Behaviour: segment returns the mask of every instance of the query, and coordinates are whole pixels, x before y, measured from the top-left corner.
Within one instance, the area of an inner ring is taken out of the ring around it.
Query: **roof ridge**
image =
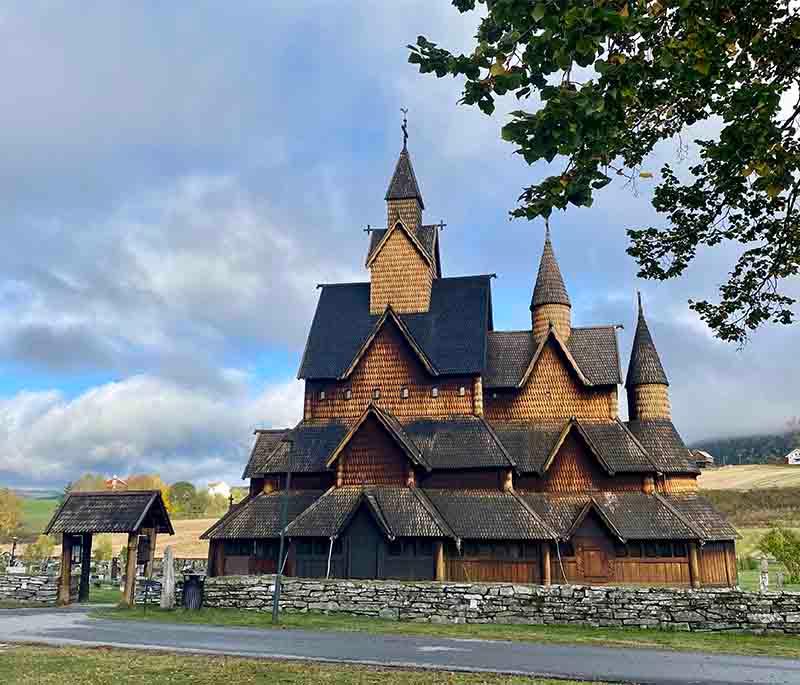
[[[656,491],[652,494],[669,509],[669,511],[673,514],[685,525],[693,532],[698,535],[698,539],[705,540],[705,537],[699,529],[688,519],[681,514],[669,501]]]
[[[415,488],[408,488],[412,494],[434,520],[437,526],[444,533],[456,540],[459,539],[449,524],[430,500],[421,488],[413,487]]]
[[[525,501],[523,497],[512,488],[512,489],[507,492],[512,495],[535,520],[546,530],[551,534],[553,540],[558,540],[558,535],[555,531],[533,508],[530,504]]]

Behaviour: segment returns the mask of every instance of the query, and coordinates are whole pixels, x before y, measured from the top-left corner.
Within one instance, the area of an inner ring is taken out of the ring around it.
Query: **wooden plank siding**
[[[436,378],[429,374],[394,323],[389,320],[375,338],[347,380],[326,382],[307,381],[305,391],[305,420],[309,422],[324,422],[337,419],[351,424],[358,420],[371,402],[382,407],[401,420],[422,417],[444,417],[454,415],[471,415],[474,411],[473,395],[474,381],[471,376]],[[408,388],[408,398],[402,396],[402,388]],[[380,389],[380,398],[375,400],[373,392]],[[438,388],[438,397],[432,397],[433,387]],[[321,392],[325,392],[325,399],[321,399]]]
[[[563,358],[563,353],[555,347],[555,343],[549,342],[543,351],[525,386],[521,390],[505,391],[494,391],[488,390],[484,392],[484,414],[489,421],[526,421],[530,420],[562,422],[568,417],[574,416],[580,419],[612,419],[617,417],[617,396],[616,387],[589,388],[582,385]]]
[[[374,416],[370,415],[356,433],[340,455],[342,485],[360,485],[365,482],[374,485],[405,485],[410,462],[405,454]]]
[[[446,570],[446,578],[451,581],[462,582],[511,582],[523,584],[534,584],[540,582],[540,564],[538,560],[517,560],[513,561],[505,560],[447,558],[445,562]]]
[[[735,555],[734,542],[714,542],[708,543],[701,547],[700,557],[701,583],[706,586],[732,586],[737,584],[738,578]]]

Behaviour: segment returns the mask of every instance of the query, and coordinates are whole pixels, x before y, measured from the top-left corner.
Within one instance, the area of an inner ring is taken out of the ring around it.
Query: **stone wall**
[[[1,574],[0,579],[0,602],[15,602],[37,604],[56,604],[59,580],[58,576],[43,575]],[[77,599],[79,580],[79,576],[71,576],[71,592],[73,600]]]
[[[562,586],[529,586],[504,584],[321,580],[285,578],[280,609],[289,612],[311,612],[340,613],[419,622],[459,623],[571,624],[593,626],[642,627],[686,631],[771,631],[800,634],[800,593],[751,593],[727,589],[705,590]],[[226,576],[206,579],[205,605],[210,607],[271,611],[273,576]]]

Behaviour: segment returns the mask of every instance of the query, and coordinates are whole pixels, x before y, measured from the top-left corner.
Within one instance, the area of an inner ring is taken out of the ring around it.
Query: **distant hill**
[[[704,450],[713,455],[717,465],[758,464],[779,463],[787,453],[796,447],[800,446],[800,433],[794,432],[787,432],[782,434],[759,435],[731,438],[710,439],[702,440],[692,444],[691,448]]]

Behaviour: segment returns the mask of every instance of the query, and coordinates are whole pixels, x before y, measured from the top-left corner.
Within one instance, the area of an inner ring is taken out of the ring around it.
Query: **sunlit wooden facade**
[[[494,330],[490,275],[444,278],[441,266],[440,226],[423,224],[424,205],[407,148],[403,148],[386,195],[388,227],[370,232],[366,262],[368,282],[323,286],[298,376],[306,383],[302,421],[292,429],[259,431],[244,477],[251,479],[250,494],[208,531],[210,574],[271,573],[277,569],[282,504],[288,505],[288,552],[283,568],[289,574],[311,576],[559,583],[692,585],[735,586],[735,529],[697,493],[697,467],[671,420],[669,384],[640,306],[625,384],[630,419],[619,418],[620,363],[615,326],[577,326],[549,233],[546,237],[530,304],[531,324],[527,331]]]

